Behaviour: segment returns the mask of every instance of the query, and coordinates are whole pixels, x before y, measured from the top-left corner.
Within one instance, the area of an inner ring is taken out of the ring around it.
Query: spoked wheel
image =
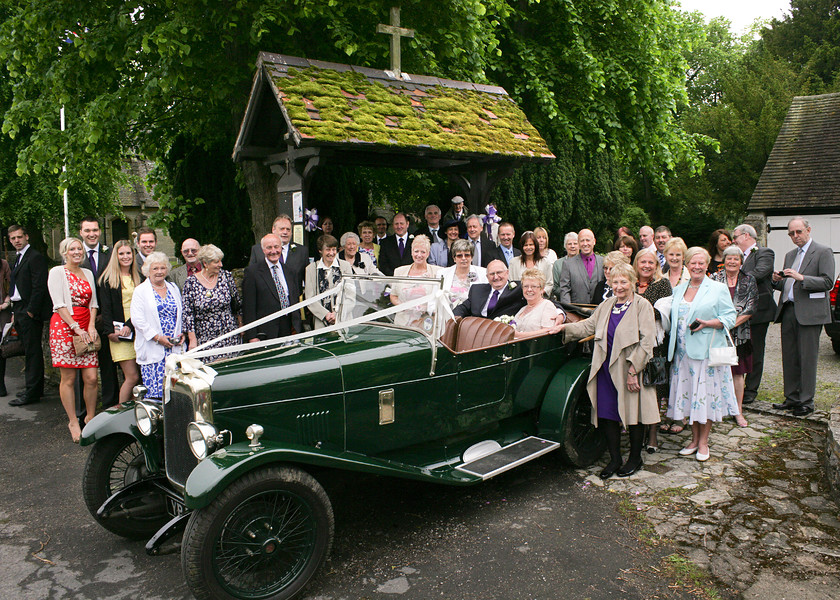
[[[606,443],[604,437],[591,422],[592,405],[585,387],[582,383],[576,391],[567,412],[564,424],[564,442],[559,449],[564,461],[573,466],[579,468],[587,467],[599,459],[606,448]]]
[[[153,493],[132,500],[130,506],[107,517],[99,517],[96,512],[110,496],[130,484],[149,478],[143,451],[136,439],[127,435],[113,435],[95,443],[92,448],[87,460],[83,476],[83,495],[88,510],[101,525],[115,534],[132,539],[147,539],[168,521],[164,495]]]
[[[318,482],[304,471],[291,467],[271,467],[247,474],[232,484],[208,506],[193,513],[185,531],[182,546],[182,565],[187,582],[196,598],[253,599],[288,599],[301,591],[324,561],[330,549],[333,533],[333,513],[328,497]]]

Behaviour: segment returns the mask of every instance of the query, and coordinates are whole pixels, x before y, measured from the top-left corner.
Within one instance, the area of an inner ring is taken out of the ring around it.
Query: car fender
[[[134,402],[128,402],[120,406],[109,409],[95,416],[84,428],[80,442],[82,446],[91,445],[111,435],[126,434],[136,439],[143,450],[148,468],[151,473],[158,473],[163,471],[162,439],[158,433],[148,436],[142,435],[136,425],[134,410]]]
[[[571,400],[581,387],[585,387],[592,362],[588,358],[578,357],[568,361],[555,373],[546,391],[540,410],[538,424],[538,436],[563,443],[565,436],[564,424],[568,415]]]

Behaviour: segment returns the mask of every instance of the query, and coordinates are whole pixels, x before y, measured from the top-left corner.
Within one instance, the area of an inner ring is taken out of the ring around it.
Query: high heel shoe
[[[77,422],[71,421],[68,425],[73,443],[77,444],[80,442],[81,434],[81,429]]]

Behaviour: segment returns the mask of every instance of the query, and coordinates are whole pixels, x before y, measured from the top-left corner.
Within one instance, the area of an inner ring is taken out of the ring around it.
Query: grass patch
[[[660,540],[653,526],[647,518],[630,500],[627,494],[622,494],[618,504],[618,513],[625,517],[635,531],[636,536],[640,541],[649,546],[655,546],[659,544]]]
[[[705,600],[721,600],[722,596],[716,588],[710,575],[693,563],[687,558],[679,554],[672,554],[662,559],[662,568],[667,578],[673,580],[674,584],[686,588],[694,595]]]
[[[801,426],[793,426],[788,428],[777,431],[771,434],[762,436],[757,443],[757,448],[765,448],[769,446],[774,447],[781,441],[789,441],[799,438],[805,432],[805,428]]]

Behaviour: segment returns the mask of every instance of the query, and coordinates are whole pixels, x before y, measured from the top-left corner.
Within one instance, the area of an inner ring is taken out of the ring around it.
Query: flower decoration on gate
[[[304,227],[306,231],[312,232],[318,229],[318,225],[319,216],[318,218],[317,207],[312,209],[306,209],[304,219]]]
[[[488,236],[488,237],[492,237],[492,225],[501,221],[501,219],[498,215],[495,205],[489,204],[485,207],[485,214],[482,218],[485,226],[485,230]]]

